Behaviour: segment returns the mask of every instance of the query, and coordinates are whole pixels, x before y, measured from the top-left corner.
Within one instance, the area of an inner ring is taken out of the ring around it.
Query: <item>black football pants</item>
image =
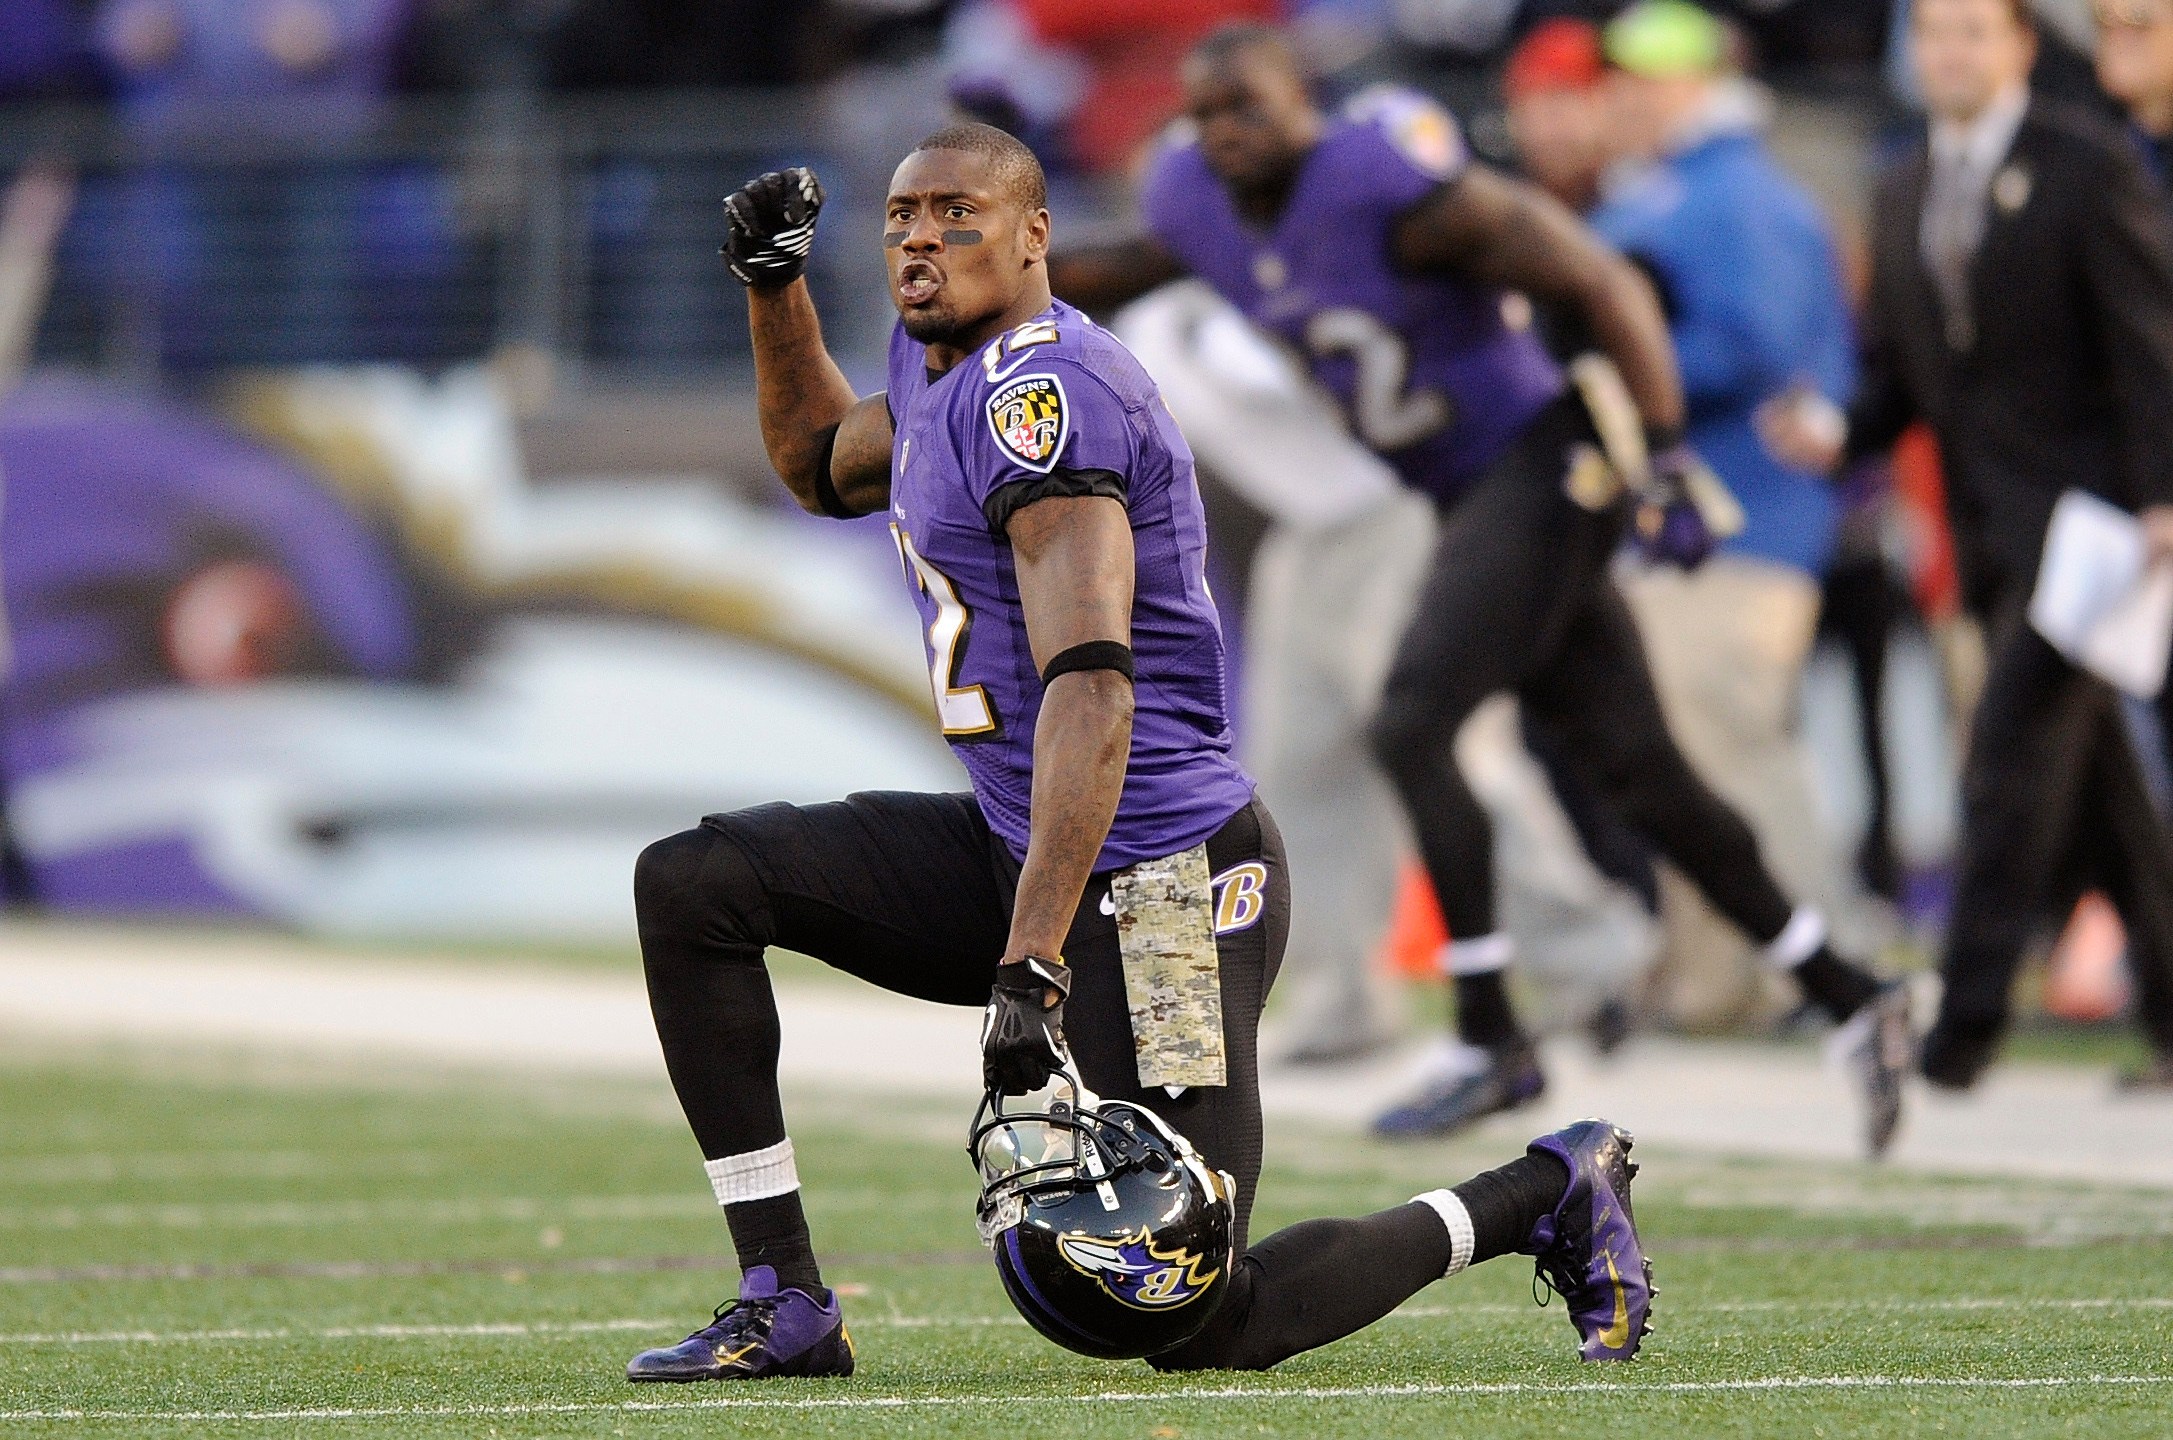
[[[1570,447],[1592,437],[1580,400],[1570,395],[1545,412],[1510,451],[1444,514],[1434,558],[1391,669],[1370,734],[1374,753],[1404,801],[1452,937],[1484,937],[1497,929],[1491,820],[1457,769],[1452,747],[1457,732],[1482,701],[1504,690],[1518,695],[1528,726],[1552,739],[1604,801],[1696,883],[1716,909],[1762,945],[1784,930],[1793,908],[1766,869],[1749,826],[1689,766],[1668,731],[1634,622],[1608,571],[1625,531],[1624,506],[1592,513],[1564,493]]]
[[[1019,865],[989,829],[972,796],[878,792],[805,808],[782,803],[706,818],[701,826],[650,846],[636,867],[636,906],[651,1004],[672,1082],[707,1159],[767,1149],[787,1135],[776,1078],[780,1023],[762,953],[771,944],[801,952],[897,993],[948,1005],[985,1006],[1007,941]],[[1085,1084],[1106,1100],[1131,1100],[1153,1109],[1237,1182],[1236,1246],[1242,1258],[1205,1334],[1153,1362],[1161,1368],[1262,1368],[1362,1328],[1444,1273],[1450,1258],[1446,1230],[1432,1210],[1412,1204],[1361,1219],[1306,1222],[1247,1249],[1247,1225],[1261,1166],[1262,1130],[1257,1075],[1257,1024],[1287,940],[1291,888],[1280,837],[1266,809],[1255,801],[1208,841],[1209,873],[1218,876],[1247,861],[1262,861],[1269,877],[1259,920],[1218,939],[1228,1085],[1188,1089],[1178,1098],[1139,1086],[1114,918],[1102,911],[1108,876],[1089,882],[1064,949],[1074,977],[1066,1008],[1066,1035]]]
[[[2140,1017],[2154,1047],[2173,1054],[2173,841],[2153,803],[2113,688],[2073,666],[2029,627],[2017,603],[1993,623],[1987,682],[1974,719],[1962,783],[1963,816],[1958,883],[1945,958],[1941,1020],[1964,1030],[1981,1030],[2005,1023],[2014,977],[2029,944],[2049,922],[2057,923],[2084,890],[2102,887],[2126,922]]]

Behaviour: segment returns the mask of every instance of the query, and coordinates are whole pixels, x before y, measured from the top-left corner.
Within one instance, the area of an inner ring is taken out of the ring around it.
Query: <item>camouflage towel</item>
[[[1224,1086],[1227,1078],[1212,895],[1205,844],[1176,855],[1140,863],[1114,874],[1110,882],[1141,1087]]]

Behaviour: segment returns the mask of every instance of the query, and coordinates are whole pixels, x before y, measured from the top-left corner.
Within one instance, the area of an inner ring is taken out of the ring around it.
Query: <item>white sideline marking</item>
[[[706,1399],[678,1401],[563,1402],[502,1405],[305,1408],[250,1411],[50,1410],[0,1411],[0,1421],[134,1421],[209,1422],[416,1418],[483,1418],[609,1412],[769,1410],[788,1411],[1159,1403],[1247,1400],[1302,1400],[1600,1394],[1604,1395],[1741,1393],[1823,1390],[1946,1389],[2012,1390],[2118,1386],[2147,1387],[2173,1385],[2173,1375],[2042,1377],[1934,1377],[1872,1376],[1780,1376],[1710,1381],[1550,1384],[1530,1382],[1421,1383],[1277,1388],[1227,1387],[1157,1391],[1091,1391],[1057,1395],[954,1395]]]
[[[524,1337],[651,1331],[668,1334],[686,1321],[684,1315],[676,1320],[635,1317],[573,1322],[483,1322],[432,1324],[391,1324],[319,1328],[212,1329],[188,1331],[87,1331],[0,1333],[0,1345],[188,1344],[244,1341]],[[1833,1300],[1721,1302],[1695,1307],[1698,1314],[1771,1313],[1782,1309],[1910,1314],[2046,1310],[2085,1311],[2173,1310],[2173,1297],[2046,1298],[1959,1297],[1932,1301],[1855,1301]],[[1017,1316],[921,1316],[876,1314],[855,1317],[851,1323],[860,1328],[960,1328],[1025,1327]],[[1475,1304],[1462,1306],[1410,1306],[1391,1313],[1386,1320],[1539,1315],[1538,1307],[1512,1304]]]

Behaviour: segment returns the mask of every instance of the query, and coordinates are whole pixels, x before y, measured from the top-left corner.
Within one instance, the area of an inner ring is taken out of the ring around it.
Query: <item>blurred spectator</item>
[[[7,0],[0,4],[0,102],[58,98],[87,92],[94,82],[85,6],[70,0]]]
[[[97,16],[97,44],[118,75],[123,116],[155,163],[132,185],[114,269],[153,311],[167,360],[191,369],[242,359],[279,363],[355,357],[361,301],[360,231],[366,200],[363,170],[346,149],[373,126],[388,86],[409,0],[108,0]]]
[[[2090,0],[2023,0],[2038,38],[2030,79],[2033,94],[2082,107],[2101,107],[2104,97],[2098,87],[2090,58],[2095,36]],[[1914,108],[1923,109],[1926,102],[1919,88],[1910,42],[1916,0],[1895,0],[1886,61],[1888,84],[1893,93]]]
[[[1691,442],[1743,502],[1747,527],[1699,570],[1651,567],[1624,576],[1624,589],[1640,623],[1671,729],[1698,772],[1748,819],[1770,864],[1787,890],[1841,920],[1847,889],[1837,854],[1819,823],[1796,717],[1801,675],[1817,631],[1821,576],[1833,552],[1838,501],[1821,475],[1779,463],[1758,439],[1754,418],[1760,404],[1800,385],[1838,408],[1855,389],[1854,342],[1835,248],[1814,200],[1772,160],[1761,135],[1771,106],[1765,92],[1732,70],[1733,43],[1722,20],[1685,0],[1645,0],[1605,29],[1613,137],[1625,154],[1591,223],[1654,277],[1667,312],[1686,388]],[[1744,939],[1682,885],[1669,886],[1669,955],[1661,977],[1661,1003],[1676,1022],[1703,1028],[1745,1018],[1762,991],[1761,968]]]
[[[1074,48],[1041,42],[1019,9],[1005,0],[969,0],[952,11],[945,32],[944,58],[950,98],[966,113],[1018,136],[1034,149],[1053,182],[1072,170],[1066,127],[1086,93],[1093,76]]]
[[[595,359],[652,366],[683,364],[738,349],[743,326],[737,301],[715,291],[718,261],[708,237],[718,199],[757,172],[817,156],[660,152],[637,144],[617,146],[606,136],[582,187],[588,240],[582,252],[595,303],[584,319],[588,352]],[[771,92],[780,104],[795,103],[788,92],[835,68],[822,43],[823,6],[761,0],[574,0],[548,41],[546,76],[554,89],[598,92],[750,86]]]
[[[1711,9],[1742,26],[1765,62],[1792,65],[1828,65],[1859,64],[1877,59],[1885,41],[1893,0],[1717,0]],[[1384,0],[1397,39],[1438,56],[1471,60],[1498,53],[1511,38],[1556,20],[1574,20],[1599,26],[1628,10],[1630,0]]]
[[[119,76],[122,109],[141,133],[152,136],[215,137],[240,128],[291,137],[352,136],[376,119],[410,0],[107,0],[97,15],[97,44]]]
[[[2098,0],[2099,40],[2096,59],[2098,77],[2105,91],[2126,113],[2130,135],[2153,175],[2163,187],[2173,183],[2173,0]]]
[[[394,60],[394,87],[405,92],[478,92],[511,87],[536,88],[549,78],[552,37],[568,20],[576,0],[412,0],[412,10]]]
[[[1177,6],[1162,0],[1010,0],[1040,43],[1073,48],[1089,68],[1085,96],[1070,123],[1070,150],[1084,168],[1101,173],[1121,169],[1181,107],[1178,66],[1192,44],[1222,24],[1243,20],[1274,21],[1283,13],[1281,0],[1197,0]]]
[[[1877,197],[1865,386],[1841,432],[1813,422],[1800,406],[1775,406],[1767,422],[1775,446],[1808,462],[1883,451],[1916,419],[1931,422],[1947,465],[1947,496],[1966,606],[1986,626],[1990,660],[1963,774],[1962,852],[1939,1019],[1925,1040],[1919,1068],[1939,1086],[1972,1087],[1993,1060],[2011,1014],[2013,982],[2034,934],[2093,884],[2105,889],[2127,924],[2143,1024],[2157,1057],[2146,1078],[2173,1085],[2173,841],[2149,794],[2118,696],[2106,682],[2070,663],[2025,620],[2053,507],[2064,490],[2082,488],[2136,513],[2159,554],[2173,548],[2173,230],[2131,146],[2113,127],[2034,95],[2028,81],[2038,37],[2022,0],[1917,0],[1911,30],[1914,68],[1932,118],[1930,133],[1883,184]]]
[[[2125,112],[2129,135],[2173,210],[2173,0],[2100,0],[2095,9],[2098,30],[2097,73],[2105,91]],[[2139,750],[2162,808],[2173,793],[2173,686],[2161,695],[2154,713],[2130,711],[2139,735]],[[2160,1062],[2160,1083],[2173,1086],[2173,1057]]]
[[[1560,17],[1543,23],[1522,41],[1510,57],[1503,78],[1508,128],[1524,173],[1558,199],[1581,212],[1589,210],[1598,200],[1601,178],[1615,158],[1607,106],[1601,88],[1605,66],[1599,29],[1585,22]]]
[[[550,42],[551,82],[562,88],[597,89],[716,86],[784,87],[804,83],[816,73],[820,60],[815,44],[820,6],[769,0],[575,0]]]

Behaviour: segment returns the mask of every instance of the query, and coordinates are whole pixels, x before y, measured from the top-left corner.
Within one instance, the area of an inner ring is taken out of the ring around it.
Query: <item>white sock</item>
[[[1421,1054],[1414,1068],[1417,1083],[1429,1085],[1445,1083],[1485,1073],[1493,1064],[1493,1054],[1482,1047],[1469,1045],[1450,1035],[1440,1037]]]
[[[1414,1197],[1412,1202],[1429,1206],[1436,1212],[1449,1234],[1451,1245],[1451,1259],[1441,1278],[1453,1277],[1469,1265],[1476,1246],[1475,1226],[1466,1206],[1451,1189],[1437,1189]]]
[[[1778,971],[1792,971],[1817,954],[1829,937],[1823,914],[1812,907],[1800,907],[1793,912],[1782,933],[1764,948],[1766,962]]]
[[[790,1193],[800,1188],[790,1137],[762,1150],[707,1161],[704,1166],[720,1206],[769,1198]]]
[[[1497,932],[1467,940],[1455,940],[1444,946],[1440,953],[1439,963],[1442,973],[1451,977],[1477,975],[1502,971],[1508,967],[1514,957],[1515,945],[1510,934]]]

